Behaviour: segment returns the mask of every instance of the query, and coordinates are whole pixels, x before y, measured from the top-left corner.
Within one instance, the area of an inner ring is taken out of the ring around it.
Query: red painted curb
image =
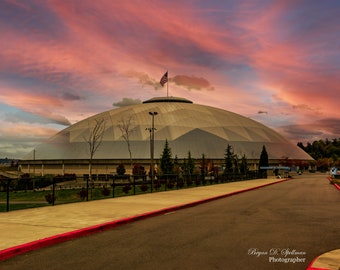
[[[333,184],[336,188],[337,189],[340,191],[340,186],[338,184],[334,183]],[[332,180],[332,177],[329,176],[328,179],[331,183]]]
[[[0,261],[2,261],[18,255],[52,245],[88,235],[110,229],[126,224],[130,223],[147,218],[156,216],[164,214],[170,212],[195,206],[200,204],[235,195],[245,192],[257,189],[290,180],[292,178],[288,178],[259,186],[237,191],[193,202],[166,208],[130,217],[112,221],[105,223],[69,232],[45,238],[35,241],[2,250],[0,250]]]
[[[327,268],[317,268],[313,267],[313,265],[320,256],[319,256],[315,258],[309,265],[306,270],[331,270]],[[331,183],[332,179],[331,176],[328,176],[327,178]],[[340,186],[339,186],[336,184],[334,184],[335,187],[339,190],[340,190]]]
[[[315,262],[320,256],[317,257],[310,263],[306,269],[307,270],[331,270],[327,268],[328,269],[324,268],[317,268],[313,267],[313,265]]]

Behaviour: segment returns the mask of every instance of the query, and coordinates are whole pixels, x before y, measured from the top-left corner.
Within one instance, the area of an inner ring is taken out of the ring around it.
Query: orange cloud
[[[29,137],[29,140],[39,142],[39,139],[46,139],[57,133],[58,131],[57,129],[48,127],[44,127],[34,124],[35,125],[29,124],[21,124],[19,125],[15,123],[8,123],[8,121],[1,130],[2,134],[3,135],[1,136],[13,138],[10,140],[16,141],[27,138],[26,139],[26,141]]]
[[[273,1],[241,1],[232,3],[227,1],[200,3],[196,1],[173,1],[170,5],[163,1],[147,1],[142,4],[132,1],[116,1],[106,0],[96,1],[84,0],[79,3],[68,1],[47,1],[43,3],[8,1],[2,3],[0,25],[2,40],[0,47],[0,94],[1,102],[41,116],[60,124],[72,123],[93,114],[111,108],[113,102],[127,97],[133,100],[145,100],[156,95],[165,95],[165,91],[159,85],[159,80],[165,71],[169,71],[169,94],[185,97],[195,102],[218,107],[256,118],[269,125],[293,124],[313,119],[340,117],[340,111],[334,110],[339,104],[339,65],[337,45],[339,18],[331,4],[320,1],[311,2],[308,6],[296,1],[285,0]],[[202,89],[215,91],[186,91],[189,89]],[[268,112],[268,114],[258,114],[259,110]]]
[[[210,91],[215,89],[210,85],[209,81],[204,78],[200,77],[181,75],[176,75],[176,76],[172,78],[172,81],[176,83],[178,85],[182,85],[186,87],[190,90],[192,89],[199,90],[205,89]]]

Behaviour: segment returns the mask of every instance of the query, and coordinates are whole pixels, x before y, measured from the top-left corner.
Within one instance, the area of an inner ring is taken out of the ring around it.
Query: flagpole
[[[161,86],[164,87],[164,84],[167,84],[167,98],[169,95],[169,85],[168,87],[169,83],[168,76],[168,70],[162,77],[160,81]]]
[[[168,73],[168,81],[167,81],[167,98],[168,98],[169,73]],[[167,71],[168,72],[168,71]]]

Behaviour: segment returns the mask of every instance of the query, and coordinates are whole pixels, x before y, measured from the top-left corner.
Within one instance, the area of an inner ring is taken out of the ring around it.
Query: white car
[[[330,175],[333,177],[335,177],[335,175],[340,175],[340,172],[338,168],[336,167],[332,167],[330,171]]]

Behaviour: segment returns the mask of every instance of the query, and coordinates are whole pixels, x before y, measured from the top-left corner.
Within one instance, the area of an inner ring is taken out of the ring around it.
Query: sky
[[[216,107],[243,115],[271,127],[294,143],[340,138],[340,1],[336,0],[208,0],[36,0],[0,0],[0,157],[20,158],[53,135],[70,125],[101,112],[122,106],[140,103],[153,97],[166,96],[168,86],[169,96],[188,98],[197,104]],[[168,85],[162,86],[158,83],[167,70],[169,75]]]

